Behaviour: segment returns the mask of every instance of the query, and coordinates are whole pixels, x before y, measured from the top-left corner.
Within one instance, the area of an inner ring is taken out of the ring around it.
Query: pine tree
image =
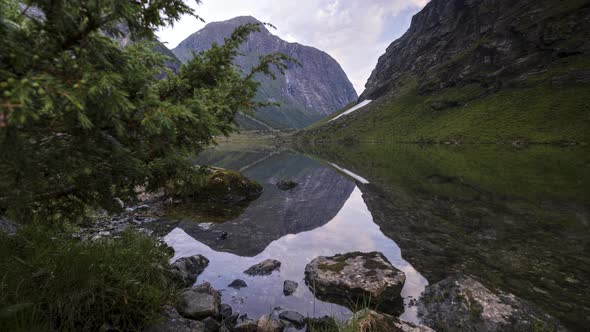
[[[183,0],[31,0],[23,4],[9,0],[0,0],[0,185],[0,213],[21,221],[77,221],[88,212],[100,208],[110,210],[116,209],[115,196],[124,200],[134,199],[140,186],[151,192],[170,187],[178,194],[186,194],[199,189],[204,177],[188,158],[212,143],[215,135],[226,135],[235,130],[233,119],[238,112],[249,112],[262,105],[254,101],[258,84],[254,79],[258,74],[269,75],[284,71],[291,59],[282,54],[264,55],[251,72],[243,73],[232,64],[240,46],[252,32],[260,31],[260,24],[250,24],[240,27],[221,45],[215,45],[181,67],[178,73],[168,72],[160,81],[165,56],[153,50],[156,29],[175,23],[183,14],[196,15]],[[123,48],[112,37],[123,37],[123,29],[134,42]]]

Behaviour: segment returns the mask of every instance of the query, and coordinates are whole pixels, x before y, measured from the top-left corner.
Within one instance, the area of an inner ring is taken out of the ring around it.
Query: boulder
[[[304,327],[306,321],[304,316],[297,312],[289,310],[280,313],[279,318],[290,323],[294,325],[295,327],[300,329]]]
[[[252,266],[243,272],[246,274],[253,276],[269,275],[276,270],[280,268],[281,264],[279,261],[271,259],[267,259],[267,260]]]
[[[164,309],[166,319],[161,323],[146,329],[145,332],[206,332],[204,324],[200,322],[184,318],[179,314],[175,308],[168,306],[167,305]]]
[[[246,282],[240,279],[237,279],[228,285],[228,287],[236,289],[239,289],[247,287],[247,286]]]
[[[454,275],[434,284],[428,286],[418,302],[418,312],[423,322],[437,330],[460,330],[491,332],[497,331],[566,331],[556,319],[540,311],[529,304],[513,295],[498,291],[493,292],[473,277],[462,275]]]
[[[219,313],[220,299],[221,297],[219,292],[212,288],[209,283],[203,283],[203,284],[184,290],[179,294],[176,308],[183,317],[198,320],[204,319],[211,316],[216,317]]]
[[[400,294],[405,281],[405,274],[393,266],[382,253],[376,252],[366,253],[355,252],[329,257],[319,256],[306,266],[305,273],[305,281],[310,289],[319,299],[343,305],[353,309],[360,304],[367,304],[372,307],[378,306],[382,310],[393,313],[399,313],[402,307],[402,300]]]
[[[290,190],[298,186],[298,183],[288,180],[280,180],[276,185],[278,189],[285,191]]]
[[[258,327],[257,331],[260,332],[281,332],[285,329],[285,324],[279,320],[271,317],[272,316],[267,315],[263,315],[258,321]]]
[[[355,326],[358,332],[372,332],[377,331],[400,332],[434,332],[434,330],[426,326],[413,324],[409,322],[403,321],[395,317],[385,314],[376,312],[371,310],[368,310],[354,315],[359,319],[350,325]]]
[[[283,292],[285,296],[289,296],[293,294],[296,290],[298,287],[298,283],[294,281],[288,280],[287,279],[284,283]]]
[[[190,257],[183,257],[172,263],[170,267],[170,271],[174,279],[180,287],[190,287],[196,282],[198,275],[202,273],[209,263],[209,260],[205,257],[201,255],[197,255]]]
[[[217,332],[220,330],[221,326],[221,324],[211,317],[208,317],[203,320],[202,321],[205,327],[205,331],[208,332]]]

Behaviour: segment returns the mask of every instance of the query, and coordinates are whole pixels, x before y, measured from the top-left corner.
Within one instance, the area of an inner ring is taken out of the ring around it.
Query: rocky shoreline
[[[403,321],[397,318],[403,311],[402,289],[405,283],[405,274],[393,266],[381,252],[350,252],[328,257],[316,257],[305,268],[305,284],[317,299],[347,307],[355,314],[348,322],[338,322],[332,317],[307,317],[295,311],[278,307],[271,312],[255,319],[234,311],[230,304],[222,303],[220,292],[206,282],[195,285],[198,277],[208,267],[209,259],[201,255],[180,258],[170,264],[168,271],[180,290],[174,302],[169,304],[162,309],[164,321],[146,330],[152,332],[185,331],[208,332],[247,332],[340,331],[345,328],[356,331],[408,331],[419,332],[460,330],[481,331],[529,331],[539,329],[546,331],[567,331],[556,319],[540,311],[516,296],[488,288],[471,276],[455,275],[427,287],[422,296],[416,300],[421,325]],[[161,195],[141,195],[140,200],[136,205],[127,207],[120,201],[122,213],[112,216],[105,213],[98,215],[92,227],[83,228],[73,235],[85,241],[96,241],[103,238],[116,237],[128,229],[135,229],[150,235],[163,242],[161,236],[165,235],[176,224],[161,221],[167,208],[183,202]],[[268,258],[243,271],[245,276],[265,277],[280,269],[282,262]],[[233,204],[257,196],[246,191],[230,197],[219,191],[223,201]],[[291,296],[299,286],[297,282],[284,279],[283,296]],[[245,281],[236,278],[228,287],[237,289],[248,287]],[[276,185],[286,191],[297,185],[288,181],[282,181]]]

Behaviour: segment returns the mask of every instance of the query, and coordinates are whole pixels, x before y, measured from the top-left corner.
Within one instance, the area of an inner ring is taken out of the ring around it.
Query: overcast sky
[[[272,23],[278,29],[271,32],[288,41],[315,47],[328,53],[340,63],[359,94],[364,90],[364,86],[380,55],[384,53],[387,46],[405,32],[409,26],[412,16],[426,4],[429,0],[202,0],[202,4],[194,7],[199,15],[207,22],[223,21],[238,16],[251,15],[264,22]],[[172,49],[191,34],[202,28],[206,24],[190,17],[185,17],[172,28],[168,28],[158,33],[159,38]]]

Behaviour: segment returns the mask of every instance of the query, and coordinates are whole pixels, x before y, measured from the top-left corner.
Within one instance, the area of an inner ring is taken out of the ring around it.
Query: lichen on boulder
[[[531,305],[511,294],[505,293],[499,290],[493,291],[488,288],[471,276],[455,275],[427,287],[417,304],[422,322],[438,330],[445,331],[459,330],[493,332],[498,331],[566,331],[556,319],[540,311]]]
[[[314,259],[305,269],[305,279],[306,283],[315,296],[322,300],[339,304],[346,306],[354,310],[360,305],[367,305],[371,307],[378,307],[382,311],[394,313],[398,313],[402,306],[401,291],[405,282],[405,274],[393,266],[382,253],[376,252],[366,253],[355,252],[342,255],[337,255],[330,257],[321,256]]]

